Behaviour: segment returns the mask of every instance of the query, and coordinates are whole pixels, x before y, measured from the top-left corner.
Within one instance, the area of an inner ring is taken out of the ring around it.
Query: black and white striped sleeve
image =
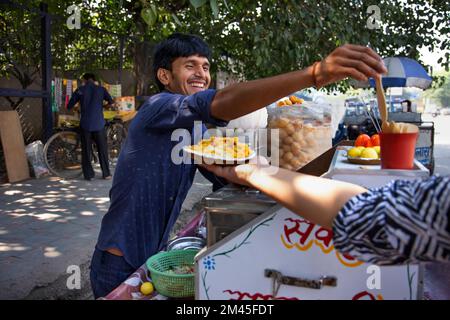
[[[413,263],[424,261],[439,261],[450,262],[450,177],[433,176],[427,179],[410,181],[397,180],[381,188],[372,189],[349,200],[341,210],[335,220],[333,227],[333,239],[335,247],[340,252],[349,254],[359,260],[382,265]]]

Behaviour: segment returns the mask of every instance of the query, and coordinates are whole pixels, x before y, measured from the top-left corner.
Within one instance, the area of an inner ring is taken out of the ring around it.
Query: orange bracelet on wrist
[[[319,89],[319,86],[317,85],[317,81],[315,72],[316,68],[320,63],[320,61],[316,61],[313,65],[312,67],[313,69],[312,68],[313,83],[315,88],[318,89]]]

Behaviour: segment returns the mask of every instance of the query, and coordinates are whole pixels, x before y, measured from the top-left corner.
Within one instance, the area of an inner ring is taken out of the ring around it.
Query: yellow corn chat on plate
[[[238,137],[217,137],[213,136],[209,138],[201,140],[198,144],[189,146],[183,148],[184,151],[192,155],[196,159],[197,159],[203,163],[212,164],[231,164],[245,162],[253,158],[256,154],[247,144],[239,142]]]

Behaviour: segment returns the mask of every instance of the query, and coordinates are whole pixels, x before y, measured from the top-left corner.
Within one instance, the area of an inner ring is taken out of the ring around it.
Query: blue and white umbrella
[[[383,59],[383,60],[389,74],[382,76],[382,83],[384,88],[393,87],[415,87],[423,89],[427,89],[431,85],[432,79],[427,73],[423,66],[416,61],[412,59],[404,57],[391,57]],[[368,82],[364,82],[360,81],[354,82],[355,87],[364,88],[371,87],[375,87],[375,81],[371,77]]]

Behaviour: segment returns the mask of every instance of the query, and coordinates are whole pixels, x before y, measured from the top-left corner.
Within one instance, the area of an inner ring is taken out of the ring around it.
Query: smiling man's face
[[[172,64],[172,71],[166,70],[166,79],[160,79],[160,80],[170,92],[186,95],[190,95],[205,90],[209,87],[211,81],[210,70],[210,65],[208,59],[197,55],[186,57],[180,57],[174,60]]]

